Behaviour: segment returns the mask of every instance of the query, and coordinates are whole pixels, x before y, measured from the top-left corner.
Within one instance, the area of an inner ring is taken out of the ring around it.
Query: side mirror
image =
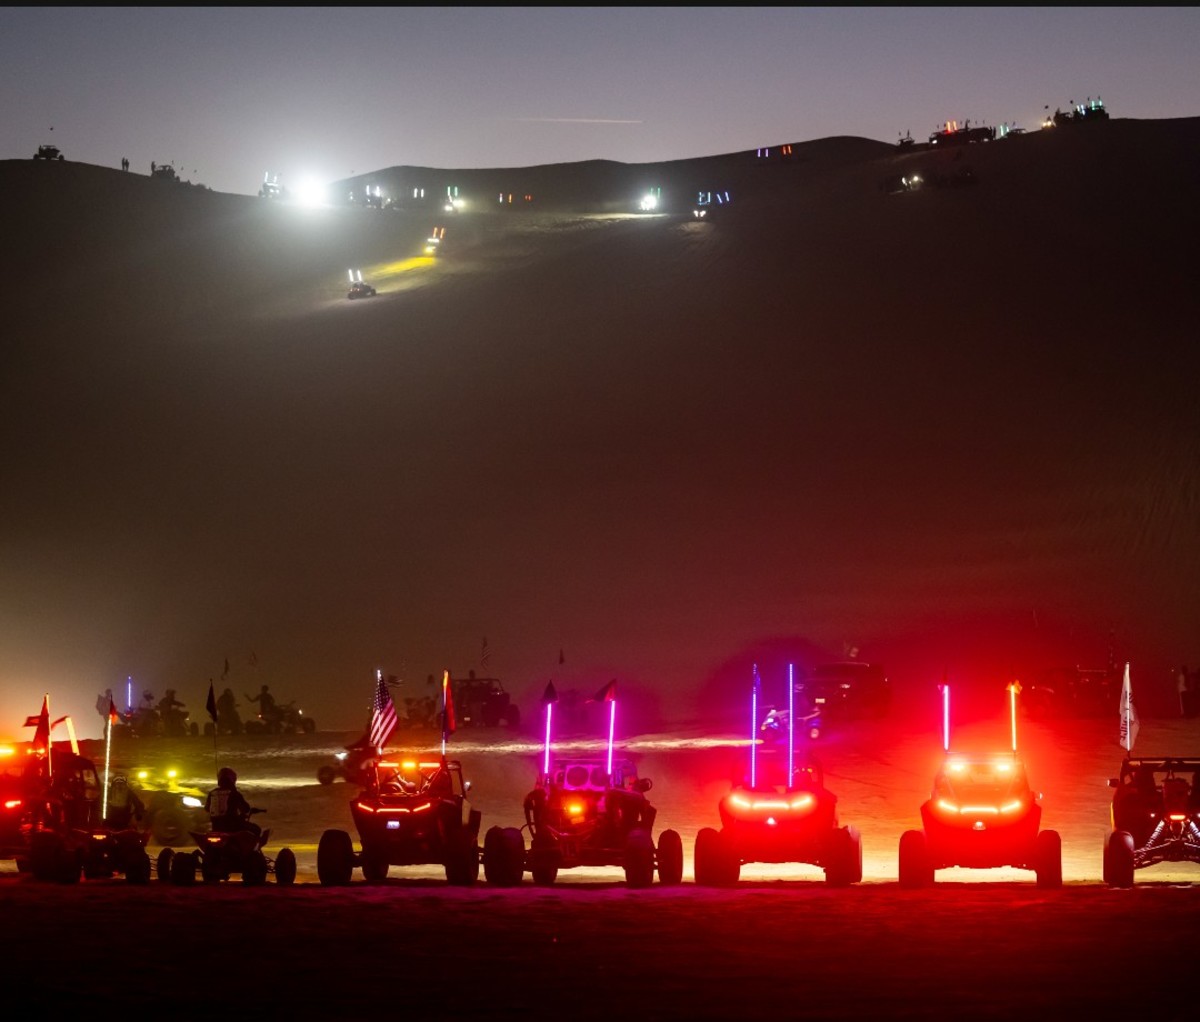
[[[1107,783],[1110,788],[1119,788],[1119,778],[1109,778]]]
[[[652,781],[648,778],[641,778],[636,781],[634,786],[636,791],[644,793],[652,788]]]
[[[471,789],[472,783],[469,779],[464,782],[464,794],[469,792]]]

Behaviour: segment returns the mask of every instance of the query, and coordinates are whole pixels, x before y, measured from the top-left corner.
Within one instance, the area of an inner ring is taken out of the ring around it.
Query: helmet
[[[218,787],[226,789],[232,788],[236,785],[237,777],[236,772],[227,766],[219,770],[217,777]]]
[[[117,774],[111,779],[110,786],[116,789],[128,787],[128,779],[122,774]]]

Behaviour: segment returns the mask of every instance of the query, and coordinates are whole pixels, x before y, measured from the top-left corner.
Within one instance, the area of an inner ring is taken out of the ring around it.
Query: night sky
[[[947,118],[1036,128],[1045,109],[1100,95],[1117,116],[1143,119],[1188,116],[1200,108],[1200,78],[1194,70],[1200,15],[1195,8],[783,9],[590,8],[576,9],[149,9],[7,8],[0,12],[0,158],[27,158],[40,143],[53,141],[72,159],[116,167],[124,156],[146,173],[151,162],[173,163],[183,177],[222,191],[253,195],[268,169],[294,185],[308,177],[326,182],[399,164],[452,168],[523,166],[601,158],[634,163],[685,158],[847,134],[890,142],[907,129],[920,139]]]

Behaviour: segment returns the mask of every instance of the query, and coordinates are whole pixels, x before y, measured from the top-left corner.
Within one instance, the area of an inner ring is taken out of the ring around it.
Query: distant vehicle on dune
[[[64,156],[56,145],[39,145],[38,149],[33,158],[36,160],[56,160],[60,161],[64,160]]]
[[[944,128],[931,134],[929,138],[929,145],[943,148],[947,147],[994,140],[996,136],[995,128],[985,126],[977,126],[972,129],[969,119],[960,127],[957,121],[947,121]]]
[[[347,298],[352,300],[358,298],[371,297],[376,295],[376,289],[364,282],[361,270],[350,270],[349,274],[350,286],[347,294]]]

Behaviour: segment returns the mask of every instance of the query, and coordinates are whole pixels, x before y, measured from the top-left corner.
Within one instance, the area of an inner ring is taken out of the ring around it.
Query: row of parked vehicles
[[[611,713],[607,754],[555,756],[551,737],[555,698],[551,685],[544,700],[545,744],[535,785],[523,801],[524,825],[483,828],[460,762],[445,755],[394,759],[376,749],[359,764],[358,791],[349,805],[354,830],[326,829],[317,848],[317,875],[321,886],[347,886],[359,870],[366,883],[383,883],[393,867],[440,865],[451,885],[471,886],[482,873],[490,885],[515,887],[529,874],[535,885],[553,886],[562,871],[589,866],[617,866],[631,888],[681,884],[684,873],[684,845],[678,830],[657,828],[657,811],[647,797],[653,783],[639,775],[634,761],[613,749],[616,699],[606,697]],[[1016,694],[1012,685],[1013,748],[970,752],[950,748],[949,686],[943,686],[945,758],[933,781],[931,796],[920,807],[921,828],[903,832],[898,847],[899,884],[913,888],[932,884],[939,869],[1011,867],[1033,871],[1039,888],[1062,885],[1062,850],[1058,832],[1042,828],[1041,795],[1033,790],[1016,749]],[[717,804],[717,825],[699,829],[692,851],[697,886],[732,887],[748,863],[797,863],[817,866],[830,886],[851,886],[863,877],[863,847],[859,830],[839,819],[838,802],[817,759],[798,756],[794,724],[782,747],[748,742],[749,770]],[[97,814],[99,780],[93,763],[78,754],[57,754],[54,778],[34,806],[15,796],[30,789],[8,784],[0,833],[3,852],[39,879],[63,881],[122,874],[133,884],[150,880],[149,829],[115,825]],[[1200,861],[1200,757],[1127,758],[1113,779],[1112,826],[1103,850],[1103,880],[1112,887],[1131,887],[1136,870],[1162,862]],[[195,816],[181,823],[155,861],[158,879],[181,886],[239,878],[247,884],[295,882],[297,861],[291,848],[268,854],[270,830],[227,833],[205,827]],[[757,723],[760,694],[756,675],[752,721]]]

